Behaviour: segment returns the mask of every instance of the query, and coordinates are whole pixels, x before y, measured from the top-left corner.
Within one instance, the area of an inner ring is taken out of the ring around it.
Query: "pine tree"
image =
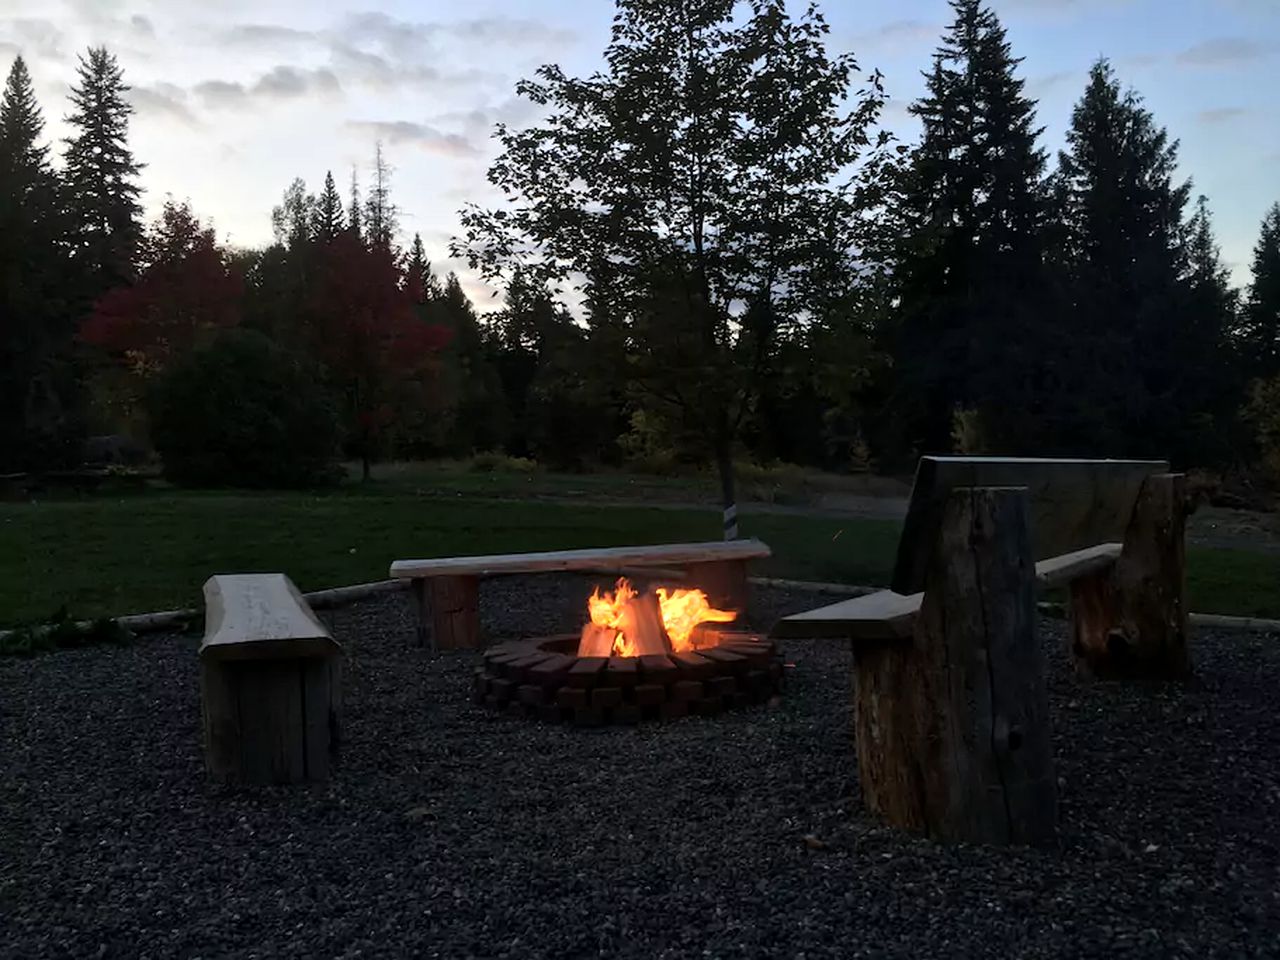
[[[277,243],[283,245],[292,253],[303,252],[313,238],[313,227],[316,220],[317,199],[307,192],[305,182],[300,178],[295,178],[283,195],[281,204],[273,208],[271,216],[274,235]]]
[[[77,425],[77,385],[70,357],[73,326],[65,296],[70,270],[62,213],[58,203],[59,183],[49,164],[47,145],[42,142],[43,120],[24,59],[16,57],[0,100],[0,472],[37,468],[60,462],[70,455]]]
[[[320,243],[331,243],[344,229],[344,213],[342,203],[331,172],[327,172],[322,191],[315,205],[313,216],[312,235]]]
[[[362,205],[360,200],[356,167],[353,164],[350,180],[348,215],[348,227],[357,238],[363,237],[361,218]]]
[[[1254,376],[1269,379],[1280,375],[1280,203],[1276,203],[1267,212],[1261,224],[1260,235],[1253,252],[1252,269],[1252,280],[1243,310],[1240,338],[1243,356],[1247,359],[1249,372]]]
[[[1064,205],[1061,212],[1069,234],[1065,264],[1074,353],[1069,357],[1067,393],[1081,400],[1073,416],[1075,437],[1099,454],[1178,456],[1170,447],[1171,415],[1166,402],[1180,381],[1187,359],[1181,340],[1171,328],[1171,318],[1186,316],[1181,278],[1186,268],[1182,216],[1191,184],[1175,182],[1177,148],[1133,91],[1123,92],[1108,62],[1102,59],[1093,67],[1087,89],[1073,112],[1066,149],[1058,158]]]
[[[1054,332],[1043,313],[1047,295],[1041,228],[1044,220],[1043,172],[1047,156],[1036,146],[1035,102],[1023,95],[1023,81],[1015,75],[1018,65],[997,16],[979,0],[950,0],[955,16],[926,76],[927,94],[910,108],[923,124],[923,138],[905,178],[905,199],[899,211],[904,236],[897,270],[901,308],[896,351],[900,413],[910,446],[936,451],[948,448],[952,414],[958,409],[979,408],[989,433],[1007,450],[1032,447],[1041,439],[1041,425],[1033,418],[1045,389],[1040,361]]]
[[[129,282],[136,274],[138,250],[142,234],[137,176],[142,166],[135,162],[127,143],[128,125],[133,109],[124,96],[129,90],[116,59],[105,47],[92,48],[79,60],[78,81],[69,94],[74,111],[65,119],[78,131],[66,141],[65,176],[69,211],[78,231],[77,255],[85,269],[91,298],[120,283]]]
[[[397,210],[390,198],[390,188],[391,168],[385,159],[381,142],[375,144],[375,157],[368,195],[365,201],[365,211],[364,220],[366,237],[370,245],[391,248],[397,229]]]
[[[438,279],[434,275],[430,262],[427,258],[420,234],[415,233],[411,247],[406,271],[407,283],[417,302],[430,303],[442,297],[442,289]]]

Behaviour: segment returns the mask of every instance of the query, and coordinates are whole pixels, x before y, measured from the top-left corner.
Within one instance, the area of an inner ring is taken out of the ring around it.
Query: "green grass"
[[[183,493],[171,491],[122,497],[0,505],[0,627],[46,620],[63,605],[76,617],[96,617],[199,605],[201,583],[211,574],[223,572],[284,571],[305,591],[385,578],[390,561],[400,558],[716,539],[720,530],[717,511],[508,502],[481,499],[473,492],[452,498],[397,492],[376,485],[368,493],[352,487],[330,494]],[[743,532],[769,542],[776,556],[756,567],[758,573],[792,578],[871,584],[885,583],[900,527],[895,521],[761,515],[744,517]],[[1280,617],[1280,556],[1192,548],[1188,562],[1192,610]]]

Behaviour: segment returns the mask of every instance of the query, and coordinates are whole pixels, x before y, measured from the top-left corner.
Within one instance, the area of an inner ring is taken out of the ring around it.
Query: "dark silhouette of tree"
[[[76,84],[71,88],[70,99],[73,110],[65,119],[76,131],[66,141],[64,180],[70,217],[76,231],[76,255],[87,275],[89,299],[118,284],[130,282],[135,276],[142,232],[137,177],[142,167],[134,159],[127,142],[129,118],[134,110],[124,96],[129,90],[115,56],[104,47],[93,47],[79,61]]]
[[[43,121],[25,62],[19,55],[12,64],[0,103],[0,472],[43,466],[67,459],[78,424],[78,403],[74,370],[68,359],[71,332],[66,292],[72,274],[65,237],[65,222],[58,204],[59,183],[50,166],[47,145],[42,143]]]
[[[353,164],[350,180],[348,212],[348,229],[358,238],[362,236],[361,210],[362,206],[359,191],[356,168]]]
[[[375,155],[368,193],[365,202],[364,227],[367,243],[390,248],[394,245],[395,237],[398,227],[398,211],[390,197],[391,167],[385,158],[381,142],[375,144]]]
[[[415,232],[406,267],[406,283],[417,303],[432,303],[441,297],[443,291],[438,279],[433,273],[431,263],[427,258],[420,234]]]
[[[780,326],[798,322],[847,277],[858,205],[849,172],[864,154],[882,101],[877,74],[846,113],[845,100],[857,65],[851,55],[827,56],[827,25],[814,4],[793,19],[780,4],[756,0],[735,19],[733,0],[695,0],[677,5],[657,0],[619,0],[603,72],[584,78],[568,77],[557,65],[545,66],[518,91],[551,115],[541,126],[519,132],[500,125],[496,134],[504,149],[488,174],[510,199],[508,207],[489,211],[470,206],[461,213],[465,236],[454,248],[489,277],[509,274],[518,264],[538,286],[585,276],[582,292],[590,298],[597,266],[608,263],[612,272],[609,321],[628,330],[632,378],[658,404],[667,405],[698,430],[719,471],[726,510],[736,504],[732,450]],[[760,326],[743,324],[745,305],[760,302]]]
[[[323,189],[315,204],[311,234],[320,243],[331,243],[345,228],[345,217],[341,199],[336,189],[335,183],[331,172],[326,172]]]
[[[1066,150],[1060,154],[1061,216],[1067,232],[1065,251],[1072,348],[1064,393],[1077,402],[1066,431],[1097,453],[1171,455],[1167,399],[1183,380],[1180,367],[1188,361],[1177,329],[1186,315],[1180,279],[1186,268],[1182,216],[1191,184],[1175,182],[1177,148],[1133,91],[1123,92],[1109,64],[1102,59],[1093,67],[1086,91],[1073,111]]]
[[[957,409],[977,409],[989,437],[1004,450],[1023,448],[1040,432],[1035,412],[1047,388],[1041,364],[1052,332],[1043,315],[1047,292],[1041,232],[1044,216],[1042,180],[1046,154],[1035,145],[1042,128],[1035,126],[1035,102],[1025,96],[1005,30],[994,13],[979,0],[951,0],[954,18],[927,74],[927,94],[910,108],[923,124],[923,136],[905,176],[903,201],[899,209],[903,239],[896,269],[901,308],[895,347],[901,425],[910,448],[935,452],[949,449],[952,416]]]
[[[303,250],[314,237],[313,228],[316,221],[317,202],[315,197],[307,192],[305,181],[296,177],[285,192],[281,204],[273,208],[271,218],[275,241],[291,251]]]
[[[1242,328],[1240,332],[1241,351],[1252,376],[1270,379],[1280,375],[1280,203],[1276,203],[1268,210],[1261,223],[1259,238],[1253,250],[1252,269],[1252,280],[1242,312]]]

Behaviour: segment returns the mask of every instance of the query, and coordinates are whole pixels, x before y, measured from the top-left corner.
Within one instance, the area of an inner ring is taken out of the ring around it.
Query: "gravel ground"
[[[161,635],[124,650],[103,649],[0,662],[0,957],[579,957],[1280,956],[1280,728],[1276,721],[1280,637],[1206,633],[1194,640],[1199,679],[1190,685],[1141,688],[1078,682],[1069,673],[1060,623],[1045,623],[1062,802],[1062,846],[1056,851],[943,847],[876,826],[860,805],[849,728],[849,654],[840,643],[789,642],[789,691],[780,706],[656,726],[588,731],[544,726],[486,713],[466,701],[473,654],[431,655],[409,647],[410,619],[403,597],[395,594],[325,614],[348,653],[344,761],[329,785],[236,791],[211,788],[202,776],[195,638]],[[483,594],[485,625],[506,637],[562,631],[577,624],[586,582],[569,576],[492,581]],[[793,591],[757,590],[757,621],[830,600]]]

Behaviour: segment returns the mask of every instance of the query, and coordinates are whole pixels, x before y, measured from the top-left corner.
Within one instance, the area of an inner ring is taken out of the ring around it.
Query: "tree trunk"
[[[369,482],[371,475],[371,467],[367,441],[363,444],[362,455],[362,482]]]
[[[737,510],[734,468],[732,457],[732,442],[726,414],[721,413],[718,419],[714,444],[714,454],[720,481],[722,494],[724,540],[733,540],[738,538]]]

